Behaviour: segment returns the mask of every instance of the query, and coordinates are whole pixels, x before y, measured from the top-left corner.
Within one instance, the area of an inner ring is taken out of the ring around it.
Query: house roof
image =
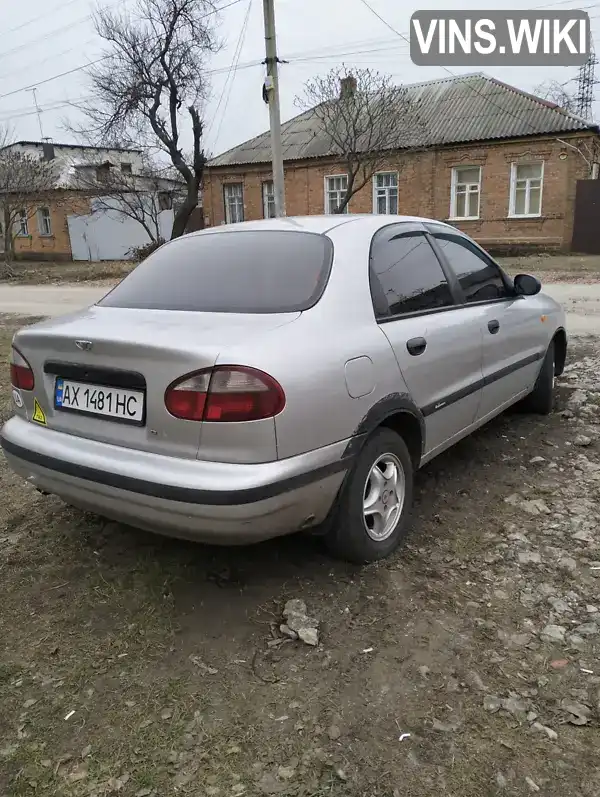
[[[404,86],[411,107],[418,116],[421,141],[409,141],[406,146],[433,146],[549,134],[564,134],[570,132],[589,130],[598,131],[597,125],[566,111],[555,104],[532,95],[481,73],[477,73]],[[334,154],[314,110],[309,110],[282,124],[283,157],[285,161],[324,157]],[[271,162],[270,132],[266,132],[209,160],[208,167],[218,167]]]
[[[141,153],[142,149],[127,147],[111,146],[101,147],[90,145],[85,145],[74,143],[60,143],[52,141],[29,141],[25,140],[12,142],[1,149],[17,146],[42,146],[45,144],[50,144],[55,147],[60,148],[105,151],[116,151],[137,153]]]

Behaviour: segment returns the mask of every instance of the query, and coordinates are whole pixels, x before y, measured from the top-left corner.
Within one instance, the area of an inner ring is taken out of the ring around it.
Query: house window
[[[49,208],[43,207],[38,209],[38,231],[41,236],[51,236],[52,234],[51,220]]]
[[[226,223],[236,223],[244,221],[243,187],[243,183],[230,183],[223,186],[224,195],[225,215]]]
[[[17,222],[17,235],[22,236],[29,236],[28,225],[28,219],[27,212],[24,208],[19,211]]]
[[[536,217],[541,215],[543,177],[544,165],[542,161],[537,163],[523,164],[512,163],[511,168],[511,178],[509,216],[524,217]]]
[[[167,192],[158,192],[158,205],[160,211],[169,210],[173,208],[173,200],[171,194]]]
[[[325,213],[330,214],[335,213],[342,202],[346,192],[348,183],[347,175],[341,175],[337,176],[329,176],[325,178]],[[348,214],[348,203],[342,212]]]
[[[378,173],[374,175],[374,213],[381,214],[398,214],[398,172],[390,172],[388,173]]]
[[[276,215],[275,210],[275,202],[274,185],[273,181],[267,181],[262,183],[263,216],[264,219],[275,218]]]
[[[132,163],[122,162],[121,165],[121,172],[124,174],[128,174],[128,175],[132,174]]]
[[[480,167],[466,166],[468,167],[457,167],[452,170],[451,187],[451,198],[450,219],[478,219],[480,211],[481,173]]]
[[[110,164],[107,162],[96,167],[96,179],[99,181],[105,180],[109,176],[110,172]]]

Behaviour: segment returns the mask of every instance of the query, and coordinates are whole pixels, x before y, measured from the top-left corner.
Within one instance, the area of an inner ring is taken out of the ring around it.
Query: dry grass
[[[13,265],[14,275],[8,282],[19,284],[42,284],[106,282],[111,283],[117,282],[124,277],[136,266],[132,261],[72,262],[63,263],[55,262],[35,262],[21,261]]]
[[[522,257],[512,257],[498,258],[498,262],[513,276],[519,273],[529,273],[539,277],[544,282],[568,281],[573,282],[596,282],[600,280],[600,256],[596,255],[530,255]]]

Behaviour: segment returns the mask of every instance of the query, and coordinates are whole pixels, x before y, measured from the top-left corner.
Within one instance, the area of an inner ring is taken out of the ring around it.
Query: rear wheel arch
[[[351,446],[357,454],[364,444],[377,429],[384,428],[390,429],[402,437],[409,451],[414,469],[418,469],[422,457],[425,438],[425,422],[422,414],[409,395],[405,394],[391,394],[381,399],[373,406],[362,420],[355,432]]]
[[[553,338],[554,348],[554,375],[559,376],[563,373],[566,361],[567,347],[567,338],[565,330],[563,328],[559,328],[556,332]]]

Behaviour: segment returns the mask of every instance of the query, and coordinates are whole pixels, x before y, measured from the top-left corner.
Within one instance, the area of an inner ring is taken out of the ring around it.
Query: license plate
[[[55,385],[55,409],[70,411],[142,424],[144,420],[144,408],[145,394],[140,391],[101,386],[57,378]]]

